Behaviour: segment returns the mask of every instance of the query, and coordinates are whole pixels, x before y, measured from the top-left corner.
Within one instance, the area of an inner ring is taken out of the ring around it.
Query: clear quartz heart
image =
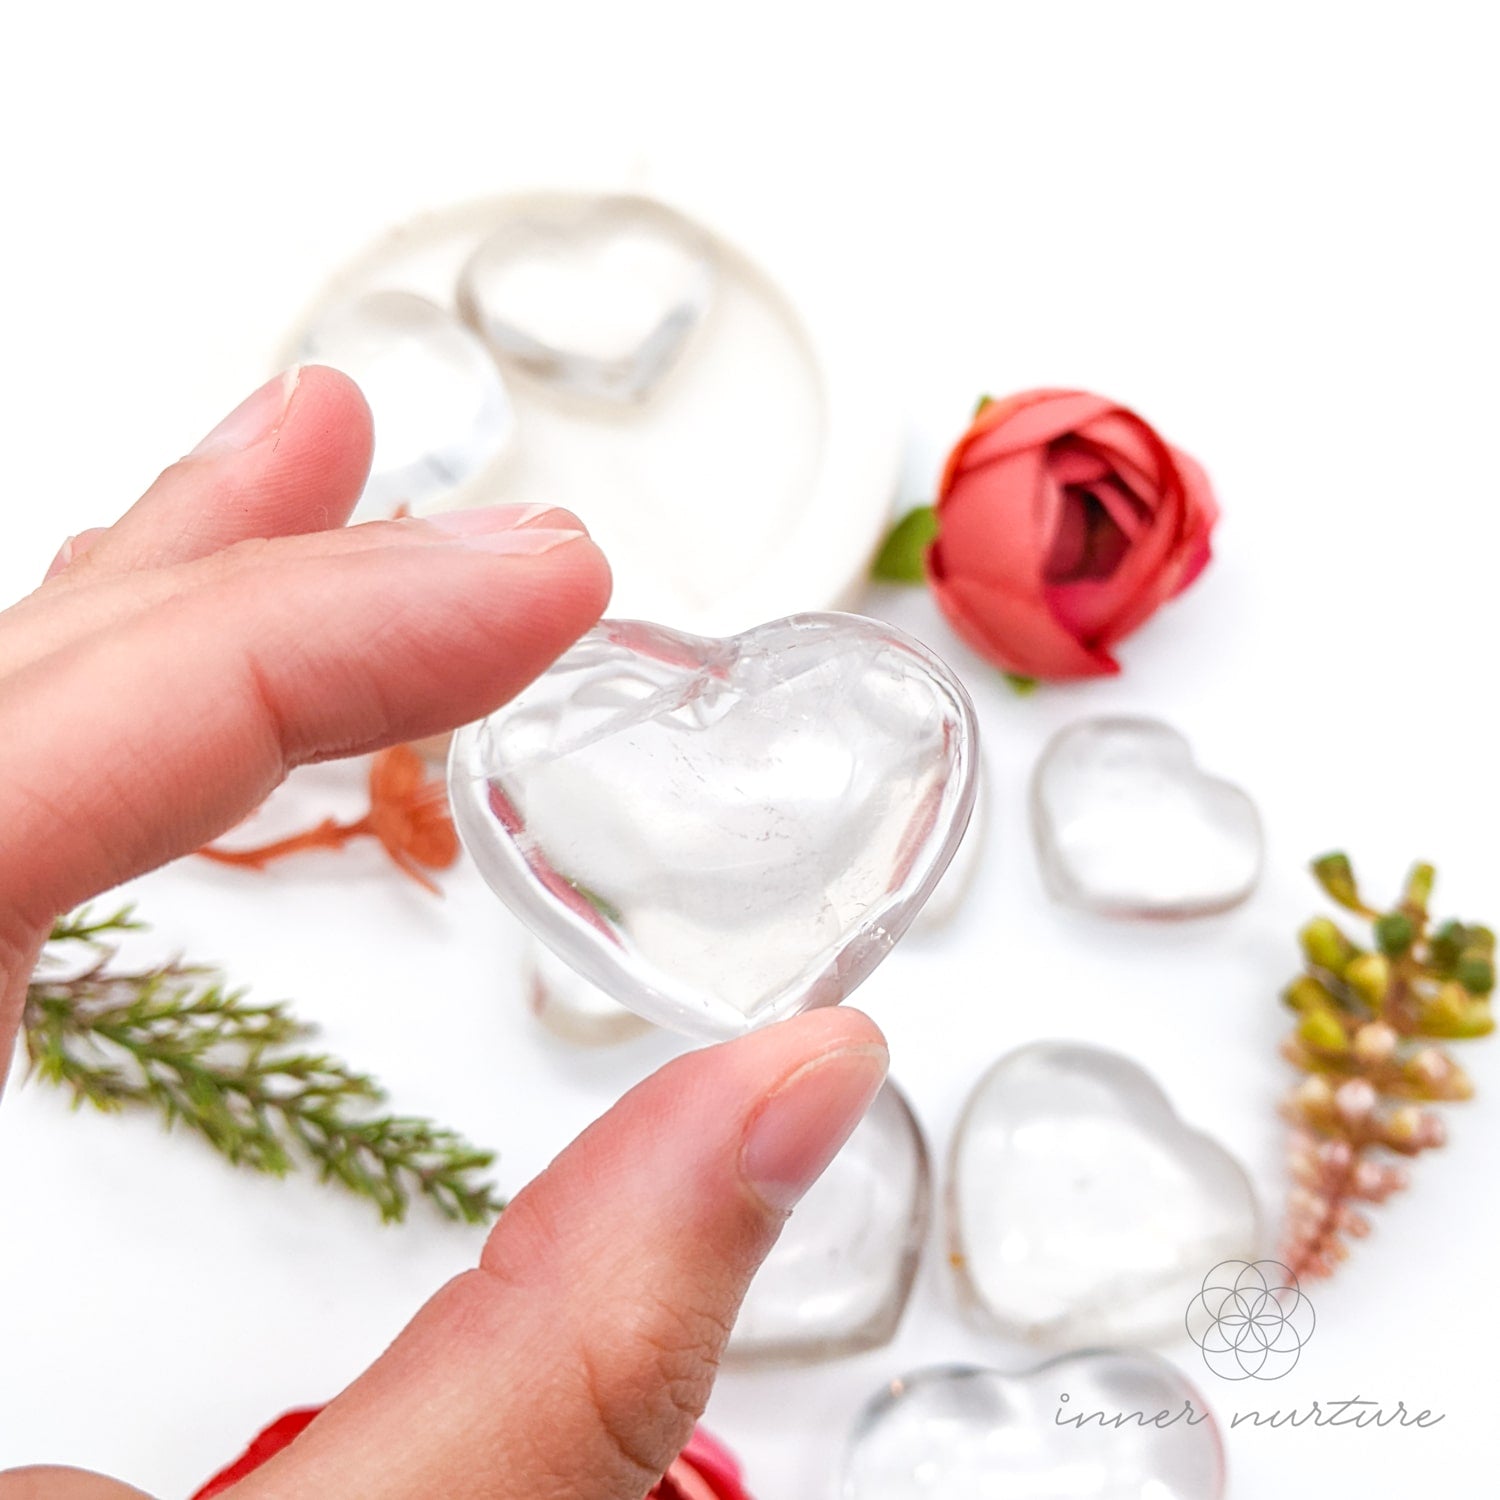
[[[832,1359],[883,1346],[894,1336],[912,1288],[930,1219],[931,1175],[927,1149],[911,1107],[899,1089],[888,1081],[833,1162],[797,1206],[752,1283],[730,1337],[725,1361],[734,1364],[800,1364]]]
[[[1017,1375],[961,1365],[921,1369],[891,1382],[861,1412],[845,1452],[840,1500],[1221,1500],[1225,1475],[1222,1440],[1206,1401],[1167,1360],[1143,1350],[1110,1350],[1063,1357]]]
[[[912,924],[911,934],[925,936],[939,934],[947,928],[964,905],[972,887],[982,857],[988,829],[990,796],[986,790],[987,773],[982,763],[977,768],[974,807],[966,833],[941,881]]]
[[[498,227],[477,249],[460,276],[458,303],[467,321],[486,338],[499,357],[563,391],[613,401],[644,401],[673,365],[714,300],[718,263],[712,242],[691,223],[662,204],[634,197],[612,197],[534,207]]]
[[[584,979],[543,944],[531,938],[528,942],[523,967],[524,981],[531,1012],[539,1023],[557,1038],[579,1046],[604,1047],[622,1043],[650,1029],[650,1023],[624,1007],[597,986]]]
[[[806,614],[775,621],[726,640],[703,639],[637,621],[602,623],[507,706],[455,736],[449,771],[450,794],[460,834],[488,882],[534,932],[581,975],[645,1018],[700,1037],[727,1037],[805,1009],[844,1000],[885,956],[939,881],[962,836],[972,808],[977,730],[967,693],[937,657],[887,624],[853,615]]]
[[[373,291],[328,308],[306,331],[299,355],[305,361],[331,365],[355,379],[370,406],[374,430],[374,456],[359,510],[364,519],[388,516],[400,505],[419,513],[485,475],[504,454],[514,430],[513,410],[496,363],[481,341],[452,313],[416,293],[398,290]]]
[[[1042,1042],[1003,1057],[976,1086],[965,1107],[952,1148],[947,1197],[950,1257],[967,1309],[980,1325],[1051,1351],[1118,1342],[1147,1342],[1184,1332],[1186,1312],[1207,1270],[1223,1260],[1254,1260],[1260,1224],[1255,1194],[1244,1169],[1220,1144],[1182,1123],[1155,1080],[1129,1058],[1081,1042]]]
[[[1033,827],[1043,878],[1053,897],[1064,903],[1115,917],[1187,918],[1228,910],[1247,898],[1259,879],[1264,839],[1255,805],[1244,791],[1199,769],[1186,738],[1165,723],[1145,718],[1099,717],[1072,724],[1052,738],[1034,772],[1031,795]]]

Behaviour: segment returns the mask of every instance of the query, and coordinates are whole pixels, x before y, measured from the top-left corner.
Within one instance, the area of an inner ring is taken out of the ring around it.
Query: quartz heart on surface
[[[483,343],[453,313],[422,296],[402,290],[376,290],[338,303],[327,309],[305,330],[299,352],[301,360],[335,366],[356,381],[370,406],[374,431],[374,454],[359,513],[361,519],[383,518],[402,505],[418,512],[453,495],[490,472],[508,448],[516,425],[513,410],[498,367]]]
[[[1227,1259],[1255,1260],[1260,1217],[1253,1189],[1241,1165],[1217,1142],[1184,1124],[1150,1074],[1122,1055],[1082,1043],[1042,1042],[1009,1053],[984,1076],[968,1099],[952,1146],[947,1197],[950,1257],[967,1310],[982,1326],[1042,1348],[1060,1350],[1118,1342],[1147,1342],[1183,1332],[1186,1311],[1208,1269]]]
[[[498,356],[563,391],[615,401],[643,401],[672,367],[714,300],[718,266],[712,242],[687,219],[652,200],[624,196],[536,205],[504,222],[478,247],[459,278],[458,303],[467,321],[486,338]]]
[[[702,639],[641,622],[604,621],[507,706],[456,735],[449,768],[450,795],[461,836],[488,882],[529,927],[575,970],[644,1017],[695,1036],[724,1037],[848,996],[890,950],[936,885],[963,835],[972,808],[977,731],[964,688],[934,655],[887,624],[853,615],[805,614],[778,620],[726,640]]]
[[[893,1338],[911,1292],[930,1220],[931,1176],[927,1147],[911,1107],[899,1089],[888,1081],[830,1166],[799,1203],[755,1277],[740,1310],[725,1355],[731,1364],[797,1364],[837,1358],[882,1346]]]
[[[1054,736],[1037,764],[1031,788],[1032,821],[1041,869],[1050,894],[1063,903],[1115,917],[1187,918],[1228,910],[1246,899],[1259,880],[1264,839],[1257,809],[1244,791],[1199,769],[1187,740],[1167,724],[1140,717],[1099,717],[1072,724]]]
[[[843,1464],[840,1500],[1219,1500],[1225,1490],[1222,1438],[1203,1398],[1167,1360],[1146,1351],[1107,1350],[1062,1357],[1016,1375],[968,1366],[932,1367],[895,1379],[864,1408],[850,1437]]]

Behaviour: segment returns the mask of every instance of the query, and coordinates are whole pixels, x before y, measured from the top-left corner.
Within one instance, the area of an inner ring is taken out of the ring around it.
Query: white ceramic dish
[[[570,400],[507,371],[516,414],[515,438],[505,455],[433,508],[504,501],[558,503],[580,512],[612,561],[617,586],[610,610],[701,633],[726,634],[790,612],[852,606],[889,519],[899,470],[901,432],[859,309],[846,307],[818,271],[780,263],[773,274],[749,251],[681,203],[666,203],[710,235],[719,256],[720,294],[686,355],[648,404],[615,411]],[[281,363],[296,360],[309,327],[331,306],[376,289],[406,289],[451,307],[460,270],[479,242],[509,215],[590,195],[537,190],[504,194],[424,214],[381,236],[331,278],[283,343]]]

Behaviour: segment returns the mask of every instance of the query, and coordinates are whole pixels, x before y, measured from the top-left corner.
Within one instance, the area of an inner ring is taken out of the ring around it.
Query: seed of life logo
[[[1216,1375],[1231,1380],[1280,1378],[1295,1368],[1302,1348],[1314,1332],[1315,1318],[1311,1303],[1300,1289],[1296,1275],[1285,1264],[1272,1260],[1249,1262],[1232,1260],[1219,1263],[1204,1278],[1201,1290],[1189,1304],[1185,1320],[1188,1333],[1202,1351],[1205,1362]]]

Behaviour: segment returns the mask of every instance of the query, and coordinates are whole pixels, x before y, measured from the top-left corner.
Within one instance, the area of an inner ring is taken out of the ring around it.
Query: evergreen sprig
[[[100,918],[85,909],[57,922],[28,988],[23,1031],[31,1072],[71,1093],[75,1107],[87,1104],[106,1112],[138,1107],[158,1112],[168,1128],[180,1125],[196,1132],[231,1163],[280,1177],[296,1169],[300,1158],[313,1163],[323,1181],[335,1181],[375,1204],[385,1222],[404,1219],[413,1193],[425,1197],[450,1219],[484,1223],[504,1206],[482,1175],[494,1160],[493,1153],[477,1149],[453,1131],[421,1119],[381,1112],[387,1095],[372,1078],[304,1045],[315,1031],[280,1003],[253,1003],[212,968],[173,960],[148,969],[117,969],[118,937],[143,928],[127,907]]]

